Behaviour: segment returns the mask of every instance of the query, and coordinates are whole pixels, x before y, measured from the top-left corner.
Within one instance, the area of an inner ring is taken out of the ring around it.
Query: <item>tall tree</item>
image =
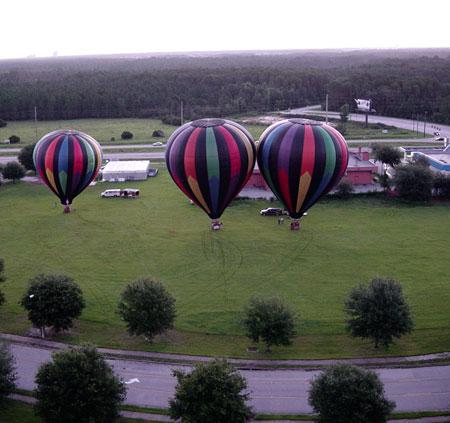
[[[313,409],[319,416],[319,421],[323,423],[381,423],[386,422],[389,415],[395,407],[395,403],[387,400],[384,394],[384,387],[375,372],[364,370],[354,366],[344,365],[335,365],[328,368],[313,381],[309,393],[309,402]]]
[[[39,274],[30,280],[30,284],[29,288],[22,298],[21,304],[28,312],[28,317],[35,327],[40,328],[42,337],[45,337],[45,327],[52,327],[57,333],[61,330],[67,330],[73,326],[73,320],[79,317],[85,305],[82,292],[73,279],[65,275],[61,275],[49,274],[50,275]]]
[[[9,179],[13,181],[14,184],[17,180],[18,180],[22,179],[25,175],[25,170],[23,166],[16,162],[8,162],[4,167],[2,170],[2,174],[5,179]]]
[[[137,280],[126,287],[122,294],[118,307],[118,311],[124,321],[126,322],[129,333],[133,335],[144,335],[150,342],[156,335],[160,334],[173,327],[176,314],[175,305],[175,299],[169,294],[161,283],[152,280],[147,278]]]
[[[295,318],[293,313],[289,307],[279,298],[261,298],[253,297],[245,308],[244,313],[243,325],[246,331],[246,335],[254,342],[259,342],[260,339],[264,341],[268,352],[272,345],[290,345],[295,334]]]
[[[394,280],[390,279],[374,278],[367,287],[361,284],[352,290],[348,298],[345,303],[345,310],[349,317],[347,321],[347,329],[353,337],[369,338],[373,340],[376,348],[381,344],[387,349],[393,342],[395,338],[399,338],[403,335],[411,332],[414,326],[409,306],[404,297],[401,285]]]
[[[19,153],[18,158],[19,161],[25,169],[34,171],[36,170],[34,164],[33,158],[33,154],[34,148],[36,144],[31,144],[23,147]]]
[[[35,381],[37,386],[35,393],[37,401],[36,412],[46,423],[109,423],[115,421],[119,414],[119,406],[125,399],[126,389],[124,384],[114,373],[112,368],[98,352],[95,348],[88,346],[78,348],[72,348],[58,352],[52,354],[52,361],[41,365],[37,373]]]
[[[210,363],[196,365],[193,371],[188,375],[176,369],[173,373],[177,380],[174,398],[170,400],[170,415],[172,419],[187,423],[244,423],[249,421],[253,415],[251,408],[246,403],[249,399],[246,380],[229,364],[223,360],[216,360]]]

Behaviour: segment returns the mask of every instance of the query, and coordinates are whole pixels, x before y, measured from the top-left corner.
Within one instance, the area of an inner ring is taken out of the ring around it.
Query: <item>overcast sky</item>
[[[97,54],[153,52],[239,50],[350,48],[450,47],[450,0],[309,0],[219,0],[164,0],[3,0],[0,9],[0,58],[11,58],[31,56],[51,56],[56,52],[59,56]]]

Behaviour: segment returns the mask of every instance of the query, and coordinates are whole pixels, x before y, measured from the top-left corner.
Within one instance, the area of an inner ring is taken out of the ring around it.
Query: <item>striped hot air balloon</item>
[[[292,219],[298,219],[324,195],[330,191],[340,180],[345,173],[348,163],[348,149],[344,137],[336,130],[329,125],[321,124],[309,124],[297,119],[288,119],[276,123],[267,128],[262,135],[259,142],[257,155],[258,165],[265,180],[276,196],[283,203]]]
[[[217,229],[217,220],[222,214],[227,206],[243,187],[253,171],[256,155],[256,149],[252,138],[246,129],[234,122],[222,119],[200,119],[186,124],[177,129],[169,139],[166,154],[167,167],[173,180],[189,199],[202,208],[213,221],[213,228]]]
[[[42,181],[59,197],[61,204],[65,205],[64,212],[70,212],[70,205],[75,197],[83,191],[95,178],[102,164],[102,151],[100,146],[95,139],[88,135],[78,131],[72,130],[57,130],[46,135],[39,140],[35,147],[33,154],[33,158],[36,170]]]

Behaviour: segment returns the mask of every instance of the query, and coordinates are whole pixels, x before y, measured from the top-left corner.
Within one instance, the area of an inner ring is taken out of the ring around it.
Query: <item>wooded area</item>
[[[36,105],[40,120],[85,118],[156,117],[176,120],[180,112],[180,101],[184,102],[186,119],[280,110],[324,102],[328,92],[330,109],[338,110],[345,102],[354,107],[354,98],[371,98],[378,114],[418,119],[450,124],[450,49],[423,50],[332,52],[263,52],[257,53],[161,55],[136,57],[119,56],[8,60],[0,61],[0,118],[7,120],[33,119]]]

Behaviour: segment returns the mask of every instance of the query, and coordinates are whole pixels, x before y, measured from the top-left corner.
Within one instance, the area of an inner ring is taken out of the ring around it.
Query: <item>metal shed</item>
[[[111,161],[106,164],[102,171],[102,181],[120,181],[143,180],[147,179],[150,167],[150,160],[137,160],[135,161]]]

